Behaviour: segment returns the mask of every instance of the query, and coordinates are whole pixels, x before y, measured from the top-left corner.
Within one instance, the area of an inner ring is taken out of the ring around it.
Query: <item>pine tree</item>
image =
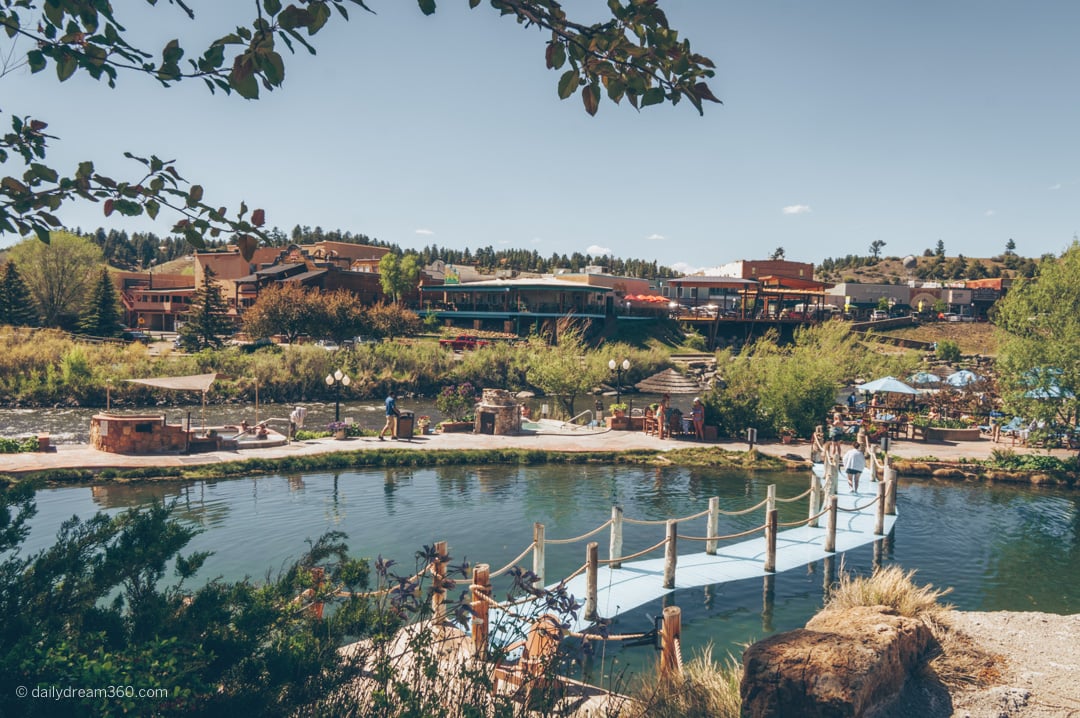
[[[39,322],[39,318],[28,288],[18,271],[15,262],[10,261],[6,264],[0,292],[0,323],[16,326],[36,326]]]
[[[192,305],[185,322],[179,333],[184,348],[190,351],[196,351],[208,347],[220,347],[224,344],[223,337],[232,332],[233,324],[227,313],[227,305],[221,293],[220,286],[213,282],[214,271],[206,268],[202,285],[193,296]]]
[[[82,333],[97,337],[116,337],[120,335],[122,330],[120,308],[116,289],[107,269],[103,268],[99,279],[95,286],[90,300],[85,311],[80,318],[79,329]]]

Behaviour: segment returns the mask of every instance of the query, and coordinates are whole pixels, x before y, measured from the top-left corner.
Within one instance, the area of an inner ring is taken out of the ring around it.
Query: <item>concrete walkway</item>
[[[416,437],[409,441],[395,440],[378,441],[374,436],[339,440],[329,438],[290,443],[284,446],[192,454],[120,455],[99,451],[86,444],[61,444],[48,453],[0,454],[0,473],[10,474],[59,469],[137,468],[151,466],[189,466],[257,458],[276,458],[341,451],[404,449],[420,451],[452,450],[530,449],[546,451],[577,452],[646,450],[661,451],[685,448],[712,446],[734,451],[746,451],[746,442],[725,440],[703,443],[678,438],[661,440],[655,436],[633,431],[600,431],[580,434],[524,434],[517,436],[496,436],[465,433],[436,434]],[[1011,449],[1019,453],[1048,453],[1063,459],[1076,454],[1066,450],[1045,451],[986,440],[954,443],[898,440],[891,443],[890,455],[902,458],[934,458],[944,461],[990,458],[993,449]],[[810,461],[810,442],[802,441],[792,444],[766,443],[755,446],[761,453]]]

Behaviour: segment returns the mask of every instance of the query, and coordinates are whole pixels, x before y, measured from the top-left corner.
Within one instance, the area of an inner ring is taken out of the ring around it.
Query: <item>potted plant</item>
[[[610,405],[609,410],[617,417],[623,417],[628,409],[627,403],[623,402],[615,403]]]
[[[782,444],[790,444],[794,439],[796,431],[792,427],[786,426],[782,426],[778,432]]]
[[[341,440],[346,438],[347,426],[346,422],[330,422],[328,425],[328,430],[333,434],[334,438]]]
[[[430,416],[423,415],[418,417],[417,416],[416,425],[417,432],[421,435],[425,435],[429,433],[430,425]]]

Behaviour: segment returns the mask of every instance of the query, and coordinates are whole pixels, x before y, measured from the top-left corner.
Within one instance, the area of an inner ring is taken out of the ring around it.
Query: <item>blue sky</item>
[[[122,76],[116,91],[79,75],[61,86],[51,69],[32,78],[25,69],[0,78],[4,111],[39,116],[61,140],[49,154],[54,166],[72,168],[78,159],[95,159],[100,170],[122,176],[138,171],[121,152],[177,158],[181,174],[204,185],[208,201],[236,208],[241,200],[267,211],[267,223],[288,231],[296,224],[353,231],[409,247],[522,247],[550,253],[607,252],[691,269],[766,256],[779,246],[795,261],[867,252],[871,241],[883,240],[885,255],[917,254],[943,240],[949,255],[998,255],[1010,237],[1024,256],[1061,252],[1079,230],[1080,66],[1080,3],[957,0],[949,3],[660,0],[674,26],[718,66],[711,88],[725,104],[708,106],[702,118],[686,103],[643,110],[603,103],[596,118],[586,115],[579,99],[557,100],[557,73],[543,67],[544,33],[521,28],[483,5],[469,12],[465,0],[443,0],[436,15],[424,18],[412,0],[373,0],[374,16],[356,10],[350,23],[335,22],[316,37],[319,54],[286,56],[286,86],[254,102],[208,93],[198,81],[165,90],[146,77]],[[195,1],[197,24],[165,4],[152,11],[134,0],[114,0],[122,21],[148,38],[141,45],[154,51],[177,35],[192,55],[250,13],[250,2]],[[173,218],[105,219],[98,204],[66,207],[64,224],[168,233]],[[599,13],[603,0],[566,4]]]

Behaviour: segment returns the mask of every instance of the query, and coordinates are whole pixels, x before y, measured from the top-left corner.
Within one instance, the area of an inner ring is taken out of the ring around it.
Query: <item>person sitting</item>
[[[263,439],[267,438],[268,434],[268,430],[265,422],[260,422],[256,427],[255,431],[255,435],[257,439]]]
[[[245,418],[240,423],[240,434],[243,435],[248,433],[250,427]]]

